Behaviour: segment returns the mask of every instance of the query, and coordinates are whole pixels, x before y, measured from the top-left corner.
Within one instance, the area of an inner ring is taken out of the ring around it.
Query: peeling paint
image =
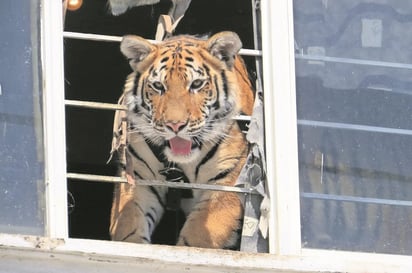
[[[52,250],[61,245],[64,245],[65,243],[64,239],[48,238],[36,236],[25,236],[24,239],[27,242],[32,243],[35,248],[39,249],[48,250]]]

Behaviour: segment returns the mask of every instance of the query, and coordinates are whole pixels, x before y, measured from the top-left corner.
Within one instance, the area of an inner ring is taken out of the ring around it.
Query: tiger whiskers
[[[202,140],[198,140],[200,139],[196,136],[194,136],[193,138],[192,136],[193,143],[194,141],[196,145],[199,146],[200,146],[202,142],[200,141]]]

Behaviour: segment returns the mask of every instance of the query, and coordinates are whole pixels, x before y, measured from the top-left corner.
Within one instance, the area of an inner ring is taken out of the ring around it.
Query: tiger
[[[175,189],[159,186],[150,186],[137,185],[136,180],[168,180],[166,172],[170,170],[179,170],[180,174],[178,178],[185,177],[185,182],[215,185],[234,186],[247,157],[250,147],[238,123],[234,117],[240,114],[248,115],[252,114],[255,93],[244,61],[238,54],[243,44],[236,32],[224,31],[207,38],[203,38],[187,35],[180,35],[169,38],[159,43],[153,43],[139,36],[127,35],[121,40],[120,50],[127,59],[133,71],[127,78],[124,88],[124,103],[127,109],[127,137],[126,152],[127,164],[122,163],[119,169],[126,170],[129,183],[119,183],[115,188],[111,213],[110,234],[112,240],[148,244],[152,243],[152,234],[168,207],[168,199]],[[241,196],[233,192],[202,190],[193,190],[191,198],[182,198],[180,202],[181,209],[186,216],[186,220],[176,237],[175,245],[219,249],[236,249],[239,245],[244,210]]]

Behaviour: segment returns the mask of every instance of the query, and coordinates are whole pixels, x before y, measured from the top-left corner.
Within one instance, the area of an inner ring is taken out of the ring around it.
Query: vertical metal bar
[[[261,0],[252,0],[252,15],[253,19],[254,39],[254,49],[257,50],[261,51],[262,49],[261,32],[261,10],[260,12],[261,4]],[[262,75],[262,56],[256,58],[255,62],[256,64],[256,72],[257,76],[256,83],[256,87],[257,91],[261,91],[262,89],[263,84]]]
[[[63,49],[63,38],[62,1],[52,1],[42,0],[42,69],[43,75],[44,119],[45,153],[46,195],[46,228],[47,236],[51,237],[64,238],[68,237],[67,193],[66,176],[66,154],[65,131],[64,92]]]
[[[294,50],[293,13],[292,0],[275,1],[271,0],[261,0],[262,30],[262,44],[265,105],[265,127],[267,166],[267,175],[271,197],[270,238],[270,252],[282,255],[298,255],[301,249],[300,226],[299,189],[297,140],[296,96],[295,83]]]

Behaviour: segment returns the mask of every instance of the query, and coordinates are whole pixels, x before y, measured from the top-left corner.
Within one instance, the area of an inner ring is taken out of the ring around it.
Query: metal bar
[[[233,119],[241,121],[250,121],[251,119],[251,117],[246,115],[238,115],[237,117],[236,115]]]
[[[120,42],[122,39],[122,37],[118,36],[114,36],[95,34],[82,33],[76,32],[72,32],[64,31],[63,33],[63,37],[65,38],[76,39],[94,41],[113,42]]]
[[[136,180],[136,185],[145,186],[164,186],[172,188],[188,189],[207,190],[219,191],[234,192],[248,194],[260,194],[253,188],[241,188],[229,186],[220,185],[202,184],[193,183],[173,182],[164,181],[156,180]],[[109,176],[89,174],[71,173],[67,173],[67,178],[86,181],[95,182],[120,183],[127,183],[126,178],[119,177],[115,176]]]
[[[368,60],[348,58],[344,58],[324,56],[319,56],[303,54],[295,54],[295,58],[299,60],[321,61],[326,62],[342,63],[351,64],[362,65],[382,67],[388,68],[411,69],[412,69],[412,64],[402,63],[387,62],[381,61]]]
[[[261,50],[249,49],[241,49],[239,52],[239,54],[245,56],[260,57],[262,56],[262,52]]]
[[[67,100],[66,98],[65,103],[65,105],[69,106],[73,106],[87,108],[99,109],[108,110],[127,110],[127,107],[123,106],[123,105],[107,103],[97,102],[86,101],[76,100]]]
[[[65,31],[63,35],[65,38],[76,39],[92,41],[115,42],[120,42],[123,38],[119,36],[114,36],[95,34],[85,33],[73,32],[69,32]],[[257,57],[262,56],[262,52],[260,50],[248,49],[241,49],[239,53],[240,55],[249,56],[253,56]],[[153,43],[160,43],[157,41],[148,39],[148,41],[152,42]]]
[[[350,130],[370,132],[381,133],[393,134],[402,135],[412,135],[412,130],[382,127],[374,126],[363,125],[343,123],[329,122],[318,121],[310,120],[298,120],[298,125],[310,126],[317,127],[322,127],[339,129]]]
[[[303,192],[302,191],[301,196],[302,197],[310,199],[315,199],[331,201],[338,201],[358,203],[373,204],[385,205],[402,206],[412,207],[412,201],[403,200],[383,199],[377,198],[361,197],[341,195],[329,194],[315,193],[311,193]]]

